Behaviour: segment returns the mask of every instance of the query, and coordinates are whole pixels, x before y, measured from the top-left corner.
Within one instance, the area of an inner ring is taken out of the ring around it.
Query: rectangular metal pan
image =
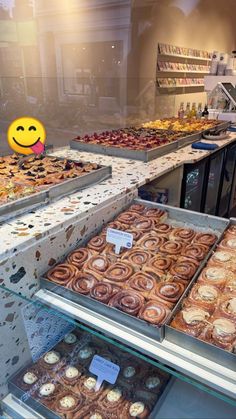
[[[144,162],[148,162],[152,160],[176,150],[183,147],[188,144],[192,143],[201,137],[201,133],[195,133],[185,137],[177,139],[177,140],[159,147],[154,148],[150,150],[130,150],[127,148],[120,148],[109,146],[85,143],[79,141],[73,140],[70,143],[70,147],[73,149],[90,152],[102,154],[130,159],[139,160]]]
[[[25,210],[27,208],[28,211],[32,210],[36,208],[41,205],[48,204],[49,200],[48,195],[46,191],[39,191],[41,192],[36,192],[36,193],[26,197],[24,197],[14,201],[6,203],[7,204],[0,205],[0,222],[4,222],[10,218],[21,215]]]
[[[192,282],[191,287],[188,288],[179,301],[168,320],[165,326],[165,338],[169,341],[178,345],[196,354],[197,354],[236,372],[236,354],[231,353],[212,344],[200,340],[170,326],[171,321],[178,312],[182,307],[182,302],[194,284],[196,282],[197,278],[194,279],[196,280]],[[231,218],[228,226],[236,224],[236,218]],[[210,257],[213,252],[213,249],[205,262],[203,267],[205,267]]]
[[[52,282],[43,276],[40,280],[42,287],[62,296],[75,303],[91,310],[115,321],[119,323],[124,324],[131,329],[137,331],[137,332],[161,342],[164,338],[164,326],[156,327],[144,321],[129,315],[112,307],[110,307],[87,296],[82,295]],[[219,237],[229,221],[221,218],[185,210],[138,199],[134,199],[133,203],[142,203],[149,207],[159,208],[168,211],[170,223],[175,226],[183,226],[196,229],[199,231],[203,231],[207,230],[215,233]],[[203,260],[193,278],[187,288],[188,289],[199,274],[204,262]],[[121,210],[125,210],[125,206],[119,210]],[[82,247],[85,243],[81,243]]]

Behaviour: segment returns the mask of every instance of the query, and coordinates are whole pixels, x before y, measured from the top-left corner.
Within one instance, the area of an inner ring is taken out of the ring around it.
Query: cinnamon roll
[[[62,386],[58,383],[53,383],[52,381],[48,381],[40,386],[36,391],[33,397],[37,399],[48,408],[53,408],[57,396],[61,393],[62,389]]]
[[[122,256],[122,261],[126,261],[129,264],[133,265],[136,270],[138,269],[142,269],[143,265],[147,264],[148,262],[151,258],[151,254],[147,251],[141,248],[135,247],[135,248],[129,251],[128,250],[124,256]]]
[[[122,419],[130,419],[134,418],[143,419],[148,419],[150,415],[150,411],[149,406],[142,400],[140,400],[136,399],[138,400],[128,401],[126,402],[122,411],[121,415]]]
[[[46,275],[46,278],[55,283],[59,285],[64,286],[68,285],[70,281],[77,277],[79,273],[79,271],[74,265],[66,263],[62,264],[60,264],[53,268],[48,271]]]
[[[92,255],[90,251],[86,248],[78,248],[67,256],[67,263],[71,264],[78,268],[79,269],[81,269],[85,263]]]
[[[116,220],[114,221],[119,222],[128,226],[132,226],[135,222],[136,221],[140,218],[140,214],[136,213],[132,211],[128,211],[121,213],[116,219]]]
[[[197,306],[189,306],[191,307],[186,307],[177,313],[177,314],[172,321],[170,325],[171,326],[194,337],[198,337],[208,322],[210,317],[210,313],[208,311],[201,308]]]
[[[201,273],[198,279],[198,283],[206,283],[214,285],[219,288],[223,289],[225,285],[227,280],[232,278],[233,277],[233,273],[221,267],[215,266],[209,266],[211,267],[206,267]]]
[[[115,286],[107,282],[100,282],[93,287],[90,292],[90,297],[94,299],[103,303],[107,304],[109,301],[120,289],[118,286]]]
[[[47,377],[47,372],[43,372],[40,368],[35,366],[31,366],[30,368],[26,369],[17,376],[15,380],[16,385],[25,391],[30,391],[33,387],[33,386],[39,382],[42,377]],[[49,375],[48,378],[49,380]]]
[[[97,284],[100,279],[100,276],[95,273],[97,272],[91,273],[93,272],[79,272],[78,276],[72,280],[68,286],[68,288],[72,289],[74,291],[84,295],[88,295],[93,287]]]
[[[141,239],[137,242],[137,246],[146,250],[152,253],[157,253],[159,249],[167,240],[165,237],[161,236],[160,237],[152,234],[145,234],[142,239]]]
[[[185,288],[183,284],[179,282],[175,281],[177,282],[163,282],[157,283],[150,293],[149,296],[150,299],[156,300],[162,303],[167,305],[171,309],[177,302],[183,293]]]
[[[92,256],[86,263],[83,268],[84,272],[92,273],[94,272],[98,274],[103,275],[106,270],[108,269],[110,264],[108,258],[102,255],[94,255],[96,256]]]
[[[138,230],[139,231],[146,232],[150,232],[148,231],[154,230],[155,224],[154,220],[153,219],[140,216],[139,219],[134,222],[133,227],[133,228]]]
[[[155,226],[155,232],[160,236],[169,237],[170,234],[173,229],[172,226],[166,223],[162,223]]]
[[[236,325],[231,320],[221,317],[216,318],[212,318],[210,324],[207,325],[198,338],[200,339],[228,351],[233,352],[233,345],[236,338]]]
[[[209,248],[208,247],[198,243],[196,243],[195,242],[189,245],[188,245],[183,249],[182,254],[183,255],[189,258],[193,258],[199,260],[199,261],[203,260],[206,256],[209,250]]]
[[[236,237],[232,236],[227,238],[226,238],[221,241],[218,247],[220,249],[227,250],[235,252],[236,250]]]
[[[219,297],[220,293],[219,289],[213,285],[207,284],[196,283],[191,290],[188,297],[184,301],[184,306],[198,306],[206,310],[210,313],[213,313],[215,309],[217,301]]]
[[[93,237],[87,244],[87,248],[92,251],[97,253],[101,253],[107,245],[106,238],[104,235],[100,235]]]
[[[215,234],[209,233],[204,233],[198,232],[200,233],[197,233],[193,240],[194,242],[210,247],[214,245],[217,240],[217,236]]]
[[[108,304],[110,306],[118,309],[130,315],[135,316],[137,315],[144,303],[144,297],[138,293],[134,291],[128,290],[124,290],[119,292],[114,296],[112,297]]]
[[[143,320],[147,321],[149,323],[159,326],[165,323],[165,322],[171,311],[170,310],[164,302],[163,303],[159,301],[155,300],[150,300],[140,309],[138,317]]]
[[[59,382],[66,386],[68,388],[73,389],[77,384],[84,371],[83,370],[81,366],[69,365],[67,365],[61,369],[58,373],[58,378]]]
[[[160,252],[166,254],[164,253],[171,255],[177,255],[181,253],[181,252],[184,248],[184,246],[182,242],[172,241],[167,241],[161,246],[160,246],[159,250]]]
[[[54,406],[55,411],[61,414],[62,415],[66,415],[66,419],[73,419],[74,415],[83,405],[84,401],[83,397],[77,393],[76,395],[74,394],[69,391],[64,391],[63,393],[58,396]]]
[[[191,259],[187,260],[181,261],[178,261],[170,267],[169,273],[174,279],[182,281],[185,283],[190,281],[194,275],[197,269],[195,263],[191,261]]]
[[[227,281],[225,285],[224,292],[225,294],[230,293],[236,293],[236,277],[232,278],[228,280]]]
[[[127,284],[128,287],[138,292],[147,298],[150,292],[153,288],[155,284],[155,280],[151,276],[146,273],[142,271],[139,271],[132,275]]]
[[[233,294],[224,294],[220,299],[216,308],[214,315],[217,316],[227,318],[231,320],[236,324],[236,292]]]
[[[102,254],[108,257],[110,261],[114,263],[120,259],[121,259],[122,256],[126,254],[127,250],[127,249],[122,247],[118,255],[115,251],[115,245],[110,243],[106,245],[105,249],[104,249]]]
[[[196,234],[193,229],[187,228],[174,228],[170,234],[169,237],[170,240],[177,241],[181,241],[190,243],[194,238]]]
[[[135,243],[141,238],[143,234],[142,232],[135,229],[129,228],[131,229],[126,229],[126,233],[127,232],[133,235],[133,243]]]
[[[105,274],[105,279],[113,283],[121,284],[127,282],[127,281],[131,276],[134,272],[134,271],[133,267],[129,264],[122,260],[119,262],[117,262],[108,268]]]
[[[168,215],[169,214],[165,211],[158,208],[150,208],[150,207],[145,210],[144,215],[149,218],[151,218],[158,222],[158,224],[163,223],[167,219]]]
[[[230,270],[234,272],[236,272],[236,266],[235,253],[230,251],[220,250],[220,249],[213,253],[213,254],[208,262],[208,266],[216,265],[221,266]]]
[[[153,268],[158,270],[159,271],[168,272],[170,268],[174,262],[175,259],[170,256],[158,254],[151,258],[147,264],[147,267]],[[145,268],[146,270],[146,267]]]
[[[62,367],[63,365],[63,361],[60,353],[56,351],[52,350],[43,355],[43,356],[38,362],[38,363],[43,369],[50,370],[56,370]]]
[[[99,401],[98,406],[103,410],[109,412],[112,416],[112,414],[117,416],[118,417],[119,417],[121,409],[123,408],[126,397],[126,393],[124,389],[120,387],[116,386],[112,388],[110,387],[106,390],[104,392],[100,398]]]
[[[232,225],[226,230],[225,234],[225,238],[227,238],[227,235],[234,236],[236,237],[236,225]]]
[[[106,236],[107,232],[107,229],[110,228],[120,230],[122,231],[126,229],[127,227],[127,225],[125,225],[117,221],[113,221],[113,222],[108,223],[104,229],[103,227],[103,229],[101,233],[101,234]]]
[[[163,271],[159,270],[154,267],[144,265],[143,271],[153,278],[155,282],[156,283],[157,283],[166,279],[165,273]]]
[[[83,408],[78,411],[77,411],[73,417],[73,419],[110,419],[112,418],[109,412],[104,412],[100,407],[96,405],[96,401],[94,404],[88,406],[84,406]]]
[[[78,383],[78,389],[79,393],[83,395],[87,401],[87,402],[92,401],[98,400],[104,392],[104,385],[102,385],[98,391],[95,390],[96,386],[97,380],[94,376],[90,375],[85,375]]]
[[[142,214],[144,211],[146,207],[142,204],[133,204],[129,207],[129,211],[134,211],[136,213]]]

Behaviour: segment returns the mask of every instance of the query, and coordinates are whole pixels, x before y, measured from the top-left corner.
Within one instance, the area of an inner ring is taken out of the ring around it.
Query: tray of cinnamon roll
[[[66,159],[48,155],[29,156],[25,157],[14,154],[0,157],[0,221],[3,221],[10,217],[18,215],[26,209],[32,209],[36,206],[50,202],[50,200],[75,191],[106,179],[111,176],[111,166],[102,166],[88,162],[83,162],[78,160]]]
[[[10,378],[8,385],[11,392],[47,419],[129,419],[133,418],[146,419],[154,419],[172,383],[170,374],[112,345],[108,344],[100,338],[87,334],[76,327],[71,333],[66,334],[62,340],[49,351],[45,353],[34,363],[28,364]],[[118,365],[120,370],[114,386],[104,381],[99,389],[96,389],[97,377],[90,372],[90,364],[95,354]]]
[[[115,219],[111,220],[107,225],[103,225],[99,233],[89,239],[87,243],[82,243],[81,247],[73,250],[66,258],[46,272],[41,279],[41,287],[60,295],[72,302],[85,307],[91,310],[156,340],[162,341],[164,337],[164,327],[176,305],[199,273],[204,262],[215,245],[227,225],[228,221],[218,217],[210,216],[137,199],[128,207],[119,212]],[[131,233],[133,237],[133,245],[131,249],[121,248],[120,253],[116,254],[114,245],[106,242],[106,235],[108,227]]]
[[[130,127],[98,133],[87,134],[83,136],[79,136],[70,142],[70,147],[74,149],[120,157],[143,161],[147,162],[191,143],[199,139],[201,135],[199,132],[178,132],[169,130],[139,127]]]
[[[205,357],[236,372],[236,219],[231,219],[230,224],[211,256],[205,264],[203,269],[192,286],[172,314],[169,324],[166,328],[166,338],[171,341],[181,346]]]

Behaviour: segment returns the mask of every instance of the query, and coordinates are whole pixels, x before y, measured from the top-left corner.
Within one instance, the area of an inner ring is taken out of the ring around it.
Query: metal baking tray
[[[144,335],[161,342],[164,338],[164,326],[157,327],[142,320],[127,314],[117,309],[95,300],[88,296],[82,295],[74,291],[62,286],[56,284],[42,276],[40,279],[41,287],[49,290],[66,298],[74,303],[82,306],[102,315],[126,326]],[[185,210],[138,199],[135,199],[129,206],[135,203],[142,203],[151,208],[159,208],[168,211],[169,215],[168,219],[173,226],[183,226],[196,229],[199,231],[205,231],[207,230],[215,233],[219,237],[226,227],[228,223],[226,219]],[[190,282],[187,288],[188,289],[199,274],[204,264],[205,259],[200,265],[192,280]],[[120,209],[125,210],[127,205]],[[81,246],[85,245],[82,241]]]
[[[201,340],[185,333],[170,326],[170,323],[174,317],[182,307],[182,302],[194,284],[196,282],[197,278],[194,279],[196,280],[192,282],[191,286],[183,295],[176,306],[168,320],[165,326],[165,338],[169,341],[178,345],[197,354],[236,372],[236,354],[231,353],[212,344]],[[236,224],[236,218],[231,218],[228,224],[228,226]],[[205,262],[203,267],[205,267],[209,259],[213,252],[213,249]]]
[[[154,159],[169,153],[185,146],[192,143],[197,140],[201,138],[201,133],[195,133],[186,136],[182,138],[178,138],[177,140],[167,144],[148,150],[131,150],[127,148],[121,148],[110,146],[91,144],[80,141],[72,140],[70,143],[70,147],[73,149],[89,152],[97,153],[102,154],[129,159],[139,160],[144,162],[148,162]]]
[[[21,214],[27,210],[28,211],[36,208],[41,205],[48,204],[54,199],[58,198],[93,185],[101,182],[108,179],[112,176],[112,166],[103,166],[99,165],[99,168],[93,171],[87,173],[81,176],[71,179],[66,180],[56,185],[43,187],[42,191],[36,192],[36,193],[23,198],[18,199],[0,206],[0,222],[5,221],[11,218]],[[89,162],[86,162],[76,159],[71,159],[70,157],[69,161],[85,164]],[[31,155],[23,158],[22,162],[33,156]],[[58,160],[65,160],[61,157],[57,157]]]

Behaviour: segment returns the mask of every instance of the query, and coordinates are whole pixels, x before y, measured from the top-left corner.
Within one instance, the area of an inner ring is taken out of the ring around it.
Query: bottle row
[[[202,103],[198,103],[198,109],[195,102],[192,103],[192,106],[190,106],[190,102],[187,102],[186,107],[184,107],[184,102],[181,102],[178,112],[178,118],[182,119],[185,118],[196,118],[198,119],[203,118],[208,119],[209,115],[208,108],[206,104],[204,108],[203,110],[202,108]]]

